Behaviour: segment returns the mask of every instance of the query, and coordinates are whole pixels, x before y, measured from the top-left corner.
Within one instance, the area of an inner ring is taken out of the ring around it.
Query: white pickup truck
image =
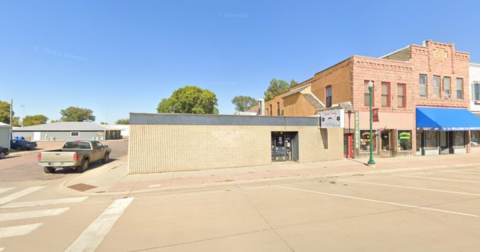
[[[38,161],[38,165],[44,167],[44,173],[53,173],[56,168],[63,168],[76,169],[77,172],[83,172],[87,170],[91,162],[100,161],[106,164],[109,160],[109,156],[112,150],[107,145],[103,145],[97,141],[70,141],[65,143],[62,149],[40,152],[37,157]]]

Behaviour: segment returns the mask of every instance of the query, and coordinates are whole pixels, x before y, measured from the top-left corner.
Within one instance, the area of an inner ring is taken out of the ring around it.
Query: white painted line
[[[386,204],[391,205],[411,208],[416,209],[426,210],[451,214],[478,218],[479,216],[477,215],[458,212],[449,211],[445,210],[426,207],[397,203],[385,201],[369,199],[343,195],[326,193],[320,192],[301,189],[288,187],[278,186],[272,186],[275,187],[285,189],[300,191],[305,192],[318,194],[330,196],[350,199],[362,201],[363,201]]]
[[[4,248],[0,248],[0,252],[4,251]]]
[[[134,198],[125,198],[116,200],[93,222],[87,228],[64,252],[90,251],[94,251],[102,241],[125,210],[130,204]]]
[[[0,188],[0,193],[1,193],[14,189],[13,187],[11,188]]]
[[[465,174],[470,175],[480,175],[480,173],[469,172],[453,171],[446,171],[444,172],[451,173]]]
[[[2,198],[0,198],[0,205],[3,204],[7,203],[16,199],[24,196],[44,188],[44,186],[37,186],[35,187],[31,187],[18,192],[4,197]]]
[[[148,188],[155,188],[163,186],[160,184],[153,184],[148,186],[150,187]]]
[[[432,180],[449,181],[459,182],[470,183],[475,183],[480,184],[480,181],[463,180],[451,179],[440,178],[428,177],[415,176],[411,176],[405,175],[407,176],[401,176],[399,177],[416,178]]]
[[[4,238],[9,237],[24,235],[28,234],[36,229],[42,225],[42,223],[39,223],[35,224],[19,226],[9,227],[4,228],[0,228],[0,238]]]
[[[480,196],[480,194],[454,191],[441,190],[425,188],[416,187],[402,186],[388,184],[384,184],[365,182],[361,182],[346,180],[336,180],[339,181],[343,182],[354,183],[363,184],[380,186],[391,187],[408,189],[419,190],[430,191],[435,192],[446,193],[463,195],[474,196]]]
[[[0,209],[14,208],[27,207],[41,206],[52,205],[60,204],[75,203],[81,202],[88,198],[89,197],[76,197],[74,198],[67,198],[50,200],[32,201],[26,202],[22,202],[10,203],[6,205],[0,207]]]
[[[7,213],[0,214],[0,221],[5,221],[16,220],[34,218],[44,217],[55,216],[62,214],[69,209],[68,206],[67,208],[49,209],[45,210],[27,211],[23,212]]]

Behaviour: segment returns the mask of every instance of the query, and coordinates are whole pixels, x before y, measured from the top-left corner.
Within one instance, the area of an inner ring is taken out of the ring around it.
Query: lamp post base
[[[376,164],[373,159],[370,159],[367,164],[368,164],[369,167],[375,168],[376,166]]]

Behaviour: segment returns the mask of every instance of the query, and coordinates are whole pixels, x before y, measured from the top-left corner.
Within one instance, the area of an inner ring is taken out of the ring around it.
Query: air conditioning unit
[[[449,94],[445,94],[445,99],[450,99],[451,95]]]

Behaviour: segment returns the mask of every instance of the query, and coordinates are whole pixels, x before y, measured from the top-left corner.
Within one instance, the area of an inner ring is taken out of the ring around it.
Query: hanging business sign
[[[379,122],[379,117],[378,108],[373,108],[372,111],[372,122]]]
[[[338,109],[334,110],[329,110],[321,111],[320,114],[320,127],[323,128],[344,128],[344,116],[345,114],[343,109]]]
[[[360,147],[360,137],[359,120],[359,112],[357,111],[356,110],[354,118],[355,134],[354,140],[355,144],[355,149],[359,149]]]

